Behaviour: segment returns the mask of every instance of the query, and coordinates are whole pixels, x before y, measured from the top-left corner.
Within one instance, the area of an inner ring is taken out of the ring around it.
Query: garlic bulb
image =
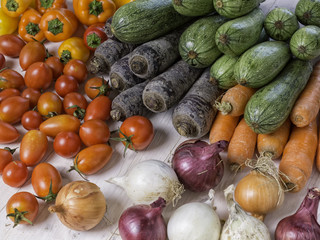
[[[268,229],[264,223],[258,219],[254,217],[249,215],[234,201],[233,196],[234,190],[234,186],[232,183],[226,190],[225,188],[224,194],[228,205],[229,217],[225,223],[223,227],[221,237],[220,235],[220,240],[231,240],[229,239],[236,240],[271,240],[270,234]]]

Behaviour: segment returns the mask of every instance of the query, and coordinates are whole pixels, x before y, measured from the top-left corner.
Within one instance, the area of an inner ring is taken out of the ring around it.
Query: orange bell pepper
[[[32,0],[1,0],[1,8],[3,9],[4,13],[11,17],[19,17],[19,15],[23,13],[29,6],[31,4]]]
[[[75,13],[77,17],[81,23],[87,25],[91,25],[97,23],[104,23],[106,22],[108,18],[112,17],[116,10],[116,6],[114,2],[111,0],[73,0],[73,6]]]
[[[60,8],[62,9],[53,9],[46,12],[42,17],[40,23],[40,29],[45,32],[44,33],[45,36],[49,41],[54,42],[58,42],[63,41],[69,38],[74,34],[78,27],[78,22],[76,17],[72,11],[64,8]]]
[[[27,42],[34,41],[34,39],[41,42],[45,39],[44,32],[40,30],[39,24],[41,19],[41,15],[39,12],[32,8],[31,8],[26,11],[23,14],[21,18],[19,23],[18,32],[22,39],[26,41]]]
[[[54,8],[58,9],[63,8],[67,8],[66,1],[64,0],[36,0],[36,7],[38,11],[42,14],[43,14],[48,10],[50,10]]]

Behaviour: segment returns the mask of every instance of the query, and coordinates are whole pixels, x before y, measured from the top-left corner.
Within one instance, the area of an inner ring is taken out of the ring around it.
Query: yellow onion
[[[91,229],[97,225],[102,219],[106,211],[106,201],[104,196],[97,185],[93,183],[85,181],[74,181],[64,186],[59,192],[56,199],[55,205],[48,208],[51,213],[56,213],[59,219],[63,224],[69,228],[74,230],[83,231]]]

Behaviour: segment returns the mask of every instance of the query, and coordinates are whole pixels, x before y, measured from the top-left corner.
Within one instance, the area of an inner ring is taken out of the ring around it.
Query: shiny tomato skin
[[[6,212],[7,214],[11,214],[15,212],[15,208],[20,212],[28,212],[23,216],[33,223],[38,213],[39,208],[39,204],[35,196],[32,194],[28,192],[18,192],[11,196],[7,203],[6,208]],[[23,220],[18,223],[20,224],[29,224],[29,223]],[[14,223],[14,218],[10,216],[10,218]]]
[[[2,174],[3,182],[8,185],[12,187],[20,187],[27,181],[28,175],[28,170],[26,164],[21,161],[14,161],[9,163],[8,163],[3,170]]]
[[[0,53],[0,70],[4,68],[6,63],[6,60],[3,54]]]
[[[27,87],[33,88],[39,90],[44,90],[50,87],[51,84],[53,79],[53,74],[51,69],[46,63],[42,62],[35,62],[28,67],[25,73],[25,83]]]
[[[39,97],[40,99],[41,93],[39,90],[31,88],[27,88],[23,90],[21,94],[22,97],[29,99],[30,107],[30,108],[34,108],[37,104]]]
[[[154,136],[154,130],[153,125],[149,119],[145,117],[136,115],[137,116],[132,116],[124,120],[120,127],[119,135],[120,139],[124,137],[124,135],[128,137],[132,135],[131,141],[133,142],[127,146],[131,149],[140,150],[142,150],[148,147],[152,141]],[[126,146],[126,142],[121,142]]]
[[[50,184],[52,181],[52,192],[53,194],[57,194],[61,188],[62,186],[62,179],[60,174],[58,170],[52,165],[48,163],[44,162],[43,163],[39,163],[33,170],[32,174],[31,179],[32,186],[37,196],[41,197],[45,197],[49,194]]]
[[[73,76],[69,75],[62,75],[56,80],[55,85],[55,90],[59,96],[63,98],[69,93],[73,92],[77,92],[79,89],[79,84],[78,82]]]
[[[23,137],[20,144],[20,160],[26,164],[28,166],[33,166],[40,162],[42,160],[46,153],[48,148],[48,142],[46,134],[38,130],[29,130]]]
[[[56,135],[56,136],[53,143],[53,147],[56,153],[61,156],[65,158],[71,158],[78,154],[81,148],[81,140],[78,134],[73,132],[61,132]]]
[[[18,57],[22,49],[25,45],[25,43],[21,38],[14,34],[6,34],[1,36],[0,37],[0,53],[1,53],[6,56],[16,58],[14,57]]]
[[[21,74],[16,71],[12,69],[3,69],[0,73],[0,79],[1,77],[2,81],[0,81],[0,88],[2,89],[11,88],[15,88],[19,90],[22,90],[25,86],[25,82],[24,78]]]
[[[40,113],[36,111],[32,110],[25,112],[22,117],[21,122],[22,125],[26,130],[39,129],[40,124],[43,122],[43,119]]]
[[[85,89],[84,87],[85,92],[90,99],[93,99],[99,95],[97,94],[108,96],[110,91],[109,90],[111,89],[107,81],[104,79],[100,77],[92,77],[94,78],[90,78],[85,84]],[[103,91],[106,91],[101,93],[100,94],[100,90],[95,88],[102,88],[100,87],[104,86]]]
[[[37,41],[30,41],[32,42],[28,42],[22,49],[19,55],[19,63],[22,70],[24,71],[32,64],[36,62],[42,62],[45,60],[47,53],[46,55],[46,50],[45,45]]]
[[[20,96],[21,94],[21,93],[18,89],[12,88],[8,88],[3,90],[0,92],[0,102],[7,98],[11,97],[12,96]]]
[[[88,75],[88,71],[86,65],[83,61],[76,59],[72,59],[64,66],[63,73],[66,75],[70,75],[76,78],[79,84],[85,81]]]
[[[29,100],[20,96],[13,96],[8,98],[7,98],[1,102],[0,107],[0,120],[12,124],[18,123],[21,119],[22,115],[27,111],[29,110]]]
[[[80,120],[77,118],[73,116],[66,114],[62,114],[50,118],[41,123],[39,129],[48,136],[53,137],[54,137],[59,133],[65,131],[71,131],[77,133],[79,132],[80,124]]]
[[[110,118],[111,104],[112,103],[108,96],[98,96],[89,103],[87,107],[86,112],[84,119],[84,121],[85,121],[93,119],[99,119],[105,121],[109,119]]]
[[[38,100],[37,107],[38,111],[42,116],[46,116],[50,113],[54,113],[61,114],[62,112],[62,102],[58,95],[52,92],[46,92],[42,94]]]
[[[3,170],[7,164],[8,164],[13,161],[13,157],[11,152],[8,150],[4,149],[0,149],[0,174],[2,174]]]
[[[106,122],[99,119],[93,119],[91,120],[85,121],[80,127],[79,134],[80,138],[85,145],[88,146],[99,144],[106,143],[109,141],[110,135],[110,131],[108,126]]]
[[[68,93],[63,100],[63,106],[65,113],[72,115],[73,115],[75,111],[78,108],[72,106],[76,105],[82,109],[86,110],[88,103],[85,97],[81,94],[77,92],[70,92],[72,93]],[[73,108],[70,108],[71,107]]]
[[[113,150],[109,145],[105,144],[96,144],[83,149],[77,155],[74,160],[74,164],[77,165],[78,168],[80,172],[86,175],[90,175],[96,173],[106,165],[110,159],[112,155]]]
[[[52,56],[45,60],[45,63],[51,68],[53,75],[53,79],[57,79],[58,77],[62,75],[63,71],[64,65],[60,60],[58,57]]]
[[[3,144],[12,143],[16,141],[17,141],[20,136],[20,134],[16,128],[10,124],[2,121],[0,121],[0,144]]]

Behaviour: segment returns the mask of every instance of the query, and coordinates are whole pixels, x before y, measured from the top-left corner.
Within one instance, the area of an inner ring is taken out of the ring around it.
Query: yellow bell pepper
[[[16,31],[19,22],[19,18],[14,18],[7,15],[6,15],[2,9],[1,7],[0,10],[0,35],[10,34]]]
[[[81,60],[85,63],[89,58],[90,54],[90,50],[86,47],[82,38],[78,37],[72,37],[62,42],[58,50],[58,52],[60,59],[63,63],[67,63],[69,60],[73,59],[77,59]]]
[[[29,6],[32,2],[32,0],[1,0],[1,7],[6,15],[7,15],[11,17],[19,17]]]

